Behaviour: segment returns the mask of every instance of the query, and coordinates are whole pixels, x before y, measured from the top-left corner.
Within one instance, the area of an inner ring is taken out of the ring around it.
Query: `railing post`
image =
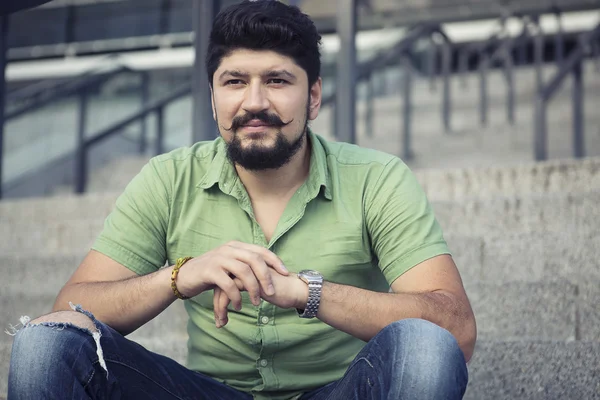
[[[75,165],[75,192],[81,194],[85,192],[87,180],[87,150],[85,134],[87,119],[87,112],[88,94],[86,89],[83,89],[80,93],[79,99],[78,118],[78,128],[77,145]]]
[[[141,101],[141,107],[143,110],[147,106],[149,99],[149,72],[145,71],[141,73],[141,83],[140,87]],[[139,150],[140,154],[144,154],[146,152],[147,144],[147,118],[143,116],[140,120],[140,137]]]
[[[543,83],[543,62],[544,40],[543,33],[540,26],[537,24],[537,33],[534,39],[535,68],[536,78],[536,90],[540,91],[542,87]]]
[[[482,126],[487,126],[487,113],[488,109],[487,88],[488,59],[488,55],[484,53],[480,57],[479,71],[480,77],[480,121]]]
[[[556,15],[558,27],[557,35],[556,33],[555,38],[555,61],[559,64],[559,68],[563,61],[564,57],[564,33],[562,23],[562,16],[559,12]]]
[[[593,40],[592,45],[592,56],[595,61],[595,67],[597,72],[600,72],[600,37],[598,37]]]
[[[525,37],[522,41],[522,42],[518,48],[518,65],[525,65],[527,61],[527,50],[529,45],[529,41],[527,37]]]
[[[409,160],[413,158],[411,137],[412,131],[412,66],[408,55],[403,55],[401,59],[401,63],[403,67],[404,78],[403,81],[403,134],[402,157],[405,160]]]
[[[434,40],[431,40],[430,43],[427,54],[427,68],[429,80],[429,88],[431,93],[435,92],[437,88],[436,82],[437,68],[437,55],[438,49],[437,45]]]
[[[451,73],[452,51],[452,45],[447,42],[443,46],[443,71],[444,81],[443,104],[443,121],[446,134],[451,131],[451,94],[450,77]]]
[[[468,79],[467,81],[468,73],[469,49],[463,49],[459,54],[459,72],[461,85],[464,89],[468,87]]]
[[[514,69],[512,52],[507,48],[505,56],[505,70],[507,85],[507,116],[508,122],[513,126],[515,122],[515,106],[514,73]]]
[[[192,4],[194,36],[194,65],[192,71],[192,99],[193,107],[191,136],[189,140],[193,143],[212,140],[219,136],[219,130],[213,118],[213,112],[211,102],[211,95],[205,62],[206,60],[210,34],[214,18],[218,13],[221,1],[217,0],[193,0]]]
[[[336,20],[337,31],[340,38],[340,48],[337,59],[336,88],[336,94],[337,98],[336,105],[336,139],[340,141],[351,143],[356,143],[356,78],[357,74],[356,57],[357,6],[357,0],[337,0],[337,22]]]
[[[547,106],[546,101],[540,89],[537,93],[535,100],[535,115],[534,119],[535,127],[534,150],[534,156],[536,161],[542,161],[547,159]]]
[[[5,118],[4,117],[5,113],[6,91],[6,76],[5,72],[7,63],[8,43],[7,36],[8,38],[8,25],[9,19],[8,15],[0,16],[0,199],[2,199],[3,193],[2,188],[3,178],[2,180],[3,172],[3,151]]]
[[[164,139],[164,105],[156,109],[156,138],[155,149],[156,155],[162,154],[164,149],[163,143]]]
[[[580,61],[573,67],[573,89],[572,93],[573,97],[573,142],[574,158],[581,158],[585,156],[585,140],[584,117],[584,96],[583,75],[582,62]]]
[[[366,99],[365,122],[365,132],[368,137],[372,137],[374,132],[374,84],[372,74],[370,74],[366,79]]]

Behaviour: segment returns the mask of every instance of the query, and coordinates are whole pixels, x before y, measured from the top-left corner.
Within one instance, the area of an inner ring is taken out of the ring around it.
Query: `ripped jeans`
[[[252,400],[252,394],[239,391],[202,374],[190,370],[171,359],[149,351],[125,337],[77,306],[74,310],[87,314],[99,331],[93,335],[89,330],[62,323],[27,324],[16,335],[13,345],[9,375],[8,400],[77,399],[156,399]],[[447,331],[427,321],[416,319],[407,319],[390,324],[368,342],[350,365],[345,375],[339,380],[303,394],[299,400],[461,399],[466,389],[468,374],[464,357],[453,336]]]

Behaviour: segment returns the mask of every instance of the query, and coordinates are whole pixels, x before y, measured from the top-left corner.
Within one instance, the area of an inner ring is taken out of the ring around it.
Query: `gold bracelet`
[[[180,269],[185,263],[193,258],[194,257],[183,257],[176,260],[176,264],[172,271],[171,280],[171,287],[173,292],[177,298],[184,300],[189,299],[189,297],[182,295],[179,291],[176,284],[176,279],[178,275]]]

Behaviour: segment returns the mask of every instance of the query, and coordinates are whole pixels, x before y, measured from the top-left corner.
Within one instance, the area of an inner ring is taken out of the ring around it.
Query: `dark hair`
[[[316,82],[320,75],[320,51],[319,47],[321,38],[312,20],[297,7],[287,5],[275,0],[246,1],[230,6],[220,12],[214,20],[207,52],[206,67],[208,74],[209,83],[212,87],[214,73],[218,68],[223,58],[235,49],[266,50],[271,50],[291,58],[307,73],[309,88]]]

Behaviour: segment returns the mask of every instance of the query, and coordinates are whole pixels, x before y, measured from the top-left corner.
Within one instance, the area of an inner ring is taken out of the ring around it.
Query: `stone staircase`
[[[460,271],[478,322],[478,341],[475,354],[469,365],[470,381],[465,399],[600,399],[600,316],[597,312],[600,293],[600,157],[582,160],[555,160],[543,163],[524,163],[493,167],[415,170],[432,203]],[[49,311],[59,289],[77,266],[102,227],[103,220],[113,207],[117,194],[103,192],[77,197],[66,196],[1,202],[0,208],[0,258],[6,280],[0,293],[0,319],[4,328],[18,324],[21,315],[36,316]],[[151,349],[185,363],[186,316],[180,301],[130,336]],[[6,393],[8,363],[12,337],[0,334],[0,397]],[[141,166],[142,161],[128,160],[128,171],[121,165],[113,166],[124,177],[104,181],[102,185],[123,185]]]

